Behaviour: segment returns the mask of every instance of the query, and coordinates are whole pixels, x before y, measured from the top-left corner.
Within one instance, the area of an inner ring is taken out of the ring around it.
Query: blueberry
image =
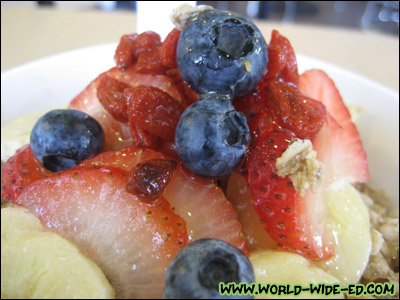
[[[250,21],[235,14],[216,10],[208,10],[193,17],[186,28],[181,33],[177,48],[177,62],[180,73],[186,82],[196,91],[200,94],[211,92],[229,95],[234,97],[246,94],[253,89],[266,71],[268,56],[266,43],[259,29]]]
[[[242,113],[235,111],[228,97],[215,94],[203,94],[198,101],[194,103],[185,110],[180,119],[176,128],[175,141],[177,151],[180,159],[189,170],[198,175],[209,177],[218,177],[226,175],[235,169],[240,163],[244,157],[248,145],[250,132],[245,117]]]
[[[176,298],[181,299],[205,299],[252,298],[246,295],[241,296],[235,295],[231,296],[225,295],[221,295],[218,288],[220,282],[227,283],[233,282],[237,284],[242,283],[251,283],[255,281],[253,268],[247,256],[238,249],[227,242],[215,239],[200,239],[189,244],[176,255],[169,265],[166,272],[164,283],[164,297],[168,299]]]
[[[48,169],[55,172],[73,167],[82,161],[92,157],[99,153],[103,149],[105,139],[103,130],[100,124],[93,118],[87,114],[78,110],[66,109],[57,109],[48,112],[37,121],[32,130],[30,138],[30,142],[33,152],[39,161]]]

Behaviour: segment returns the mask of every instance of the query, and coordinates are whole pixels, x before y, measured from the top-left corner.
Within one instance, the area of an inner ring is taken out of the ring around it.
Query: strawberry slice
[[[30,145],[25,145],[17,150],[15,154],[7,160],[1,170],[1,199],[9,201],[16,204],[21,205],[18,199],[18,197],[24,189],[37,180],[41,179],[50,175],[53,173],[45,168],[36,158],[32,151]]]
[[[367,158],[364,148],[357,129],[351,118],[349,111],[345,105],[340,94],[331,78],[322,70],[309,70],[300,76],[299,88],[301,92],[307,96],[323,103],[326,107],[328,111],[333,117],[337,123],[331,121],[331,137],[335,146],[334,153],[336,162],[336,167],[337,177],[341,178],[351,183],[358,182],[366,182],[370,177]]]
[[[86,255],[99,265],[117,292],[117,298],[161,298],[165,272],[169,262],[188,242],[188,238],[184,220],[172,212],[169,203],[161,197],[152,205],[140,201],[137,196],[126,191],[128,172],[119,169],[102,167],[93,169],[77,168],[61,172],[31,184],[17,199],[39,218],[44,226],[77,244]]]
[[[292,182],[288,176],[283,178],[278,175],[278,171],[275,165],[277,160],[288,147],[291,140],[295,137],[294,133],[277,125],[268,115],[269,110],[256,119],[261,130],[256,138],[249,155],[246,165],[248,172],[248,183],[254,197],[253,204],[262,224],[272,239],[282,246],[303,255],[308,258],[319,259],[327,259],[334,254],[331,236],[325,232],[325,210],[322,197],[317,197],[308,190],[303,198],[295,189]],[[320,196],[321,186],[316,193]]]
[[[190,174],[179,163],[170,181],[164,191],[163,196],[171,205],[176,213],[181,216],[186,222],[186,226],[190,240],[194,240],[207,237],[220,239],[230,243],[249,255],[249,253],[246,247],[246,240],[242,232],[241,224],[237,220],[237,215],[232,205],[225,197],[223,192],[214,181]],[[155,159],[168,159],[168,157],[151,149],[147,148],[132,147],[116,151],[110,151],[102,153],[94,158],[81,163],[78,167],[81,166],[87,167],[92,166],[116,167],[126,171],[129,171],[139,163]]]
[[[333,237],[327,228],[326,221],[327,211],[325,201],[327,191],[331,185],[342,181],[346,182],[365,181],[369,176],[366,157],[357,131],[344,104],[340,95],[332,81],[326,74],[319,71],[309,71],[300,78],[300,90],[308,97],[306,101],[311,111],[320,112],[320,117],[315,119],[314,114],[302,116],[297,124],[302,126],[291,126],[297,122],[296,111],[301,111],[295,100],[299,97],[298,91],[282,82],[275,82],[280,88],[275,91],[270,89],[268,93],[257,95],[264,104],[249,125],[253,131],[254,141],[246,165],[248,172],[248,182],[254,197],[254,206],[268,233],[279,245],[297,252],[309,258],[320,259],[327,259],[334,254]],[[277,175],[276,160],[287,149],[289,141],[294,137],[307,138],[311,139],[319,161],[323,162],[324,166],[323,181],[315,193],[308,190],[303,197],[294,189],[292,181],[288,177],[282,178]],[[315,128],[314,124],[318,125],[318,130],[308,130],[309,125]],[[273,79],[261,84],[272,85]]]
[[[194,240],[204,238],[216,238],[227,242],[235,246],[249,256],[249,252],[246,247],[246,239],[242,231],[242,227],[237,218],[237,215],[232,205],[226,198],[223,191],[213,180],[207,179],[191,174],[180,164],[174,174],[170,182],[165,189],[163,195],[169,202],[174,209],[174,211],[185,219],[190,240]]]

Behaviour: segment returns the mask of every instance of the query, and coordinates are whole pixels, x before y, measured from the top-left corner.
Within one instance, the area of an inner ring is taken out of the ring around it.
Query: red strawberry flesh
[[[15,154],[7,160],[1,170],[1,198],[16,204],[21,204],[18,199],[18,197],[24,189],[37,180],[44,178],[52,174],[52,172],[46,169],[35,157],[30,146],[26,145],[17,150]]]

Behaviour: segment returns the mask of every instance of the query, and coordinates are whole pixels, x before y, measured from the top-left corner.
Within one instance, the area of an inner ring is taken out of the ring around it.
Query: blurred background
[[[218,9],[234,11],[244,16],[251,17],[268,41],[273,28],[289,39],[297,54],[300,54],[334,64],[363,75],[395,90],[399,91],[399,1],[197,1],[198,4],[208,4]],[[118,42],[121,36],[128,33],[152,30],[160,34],[163,40],[173,27],[169,17],[171,11],[183,1],[1,1],[1,71],[3,72],[28,62],[66,51]],[[196,1],[184,1],[195,3]]]
[[[330,25],[365,30],[372,30],[394,35],[399,35],[399,1],[197,1],[198,4],[203,4],[210,5],[216,8],[230,10],[255,19],[274,21],[279,21],[285,23],[297,23],[321,25]],[[44,6],[59,9],[96,10],[110,11],[123,10],[127,11],[132,10],[136,10],[137,6],[136,1],[2,1],[1,6]]]

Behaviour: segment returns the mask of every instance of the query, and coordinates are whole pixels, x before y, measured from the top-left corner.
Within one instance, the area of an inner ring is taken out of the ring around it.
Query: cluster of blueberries
[[[182,32],[178,42],[177,51],[177,61],[179,72],[192,89],[200,94],[200,99],[187,108],[181,117],[176,129],[175,142],[178,154],[181,160],[189,170],[198,175],[209,177],[220,177],[233,171],[241,162],[248,146],[250,133],[245,116],[235,110],[230,101],[235,97],[244,95],[253,90],[265,72],[268,59],[266,42],[257,27],[247,19],[241,17],[228,12],[213,10],[207,10],[193,17],[186,28]]]

